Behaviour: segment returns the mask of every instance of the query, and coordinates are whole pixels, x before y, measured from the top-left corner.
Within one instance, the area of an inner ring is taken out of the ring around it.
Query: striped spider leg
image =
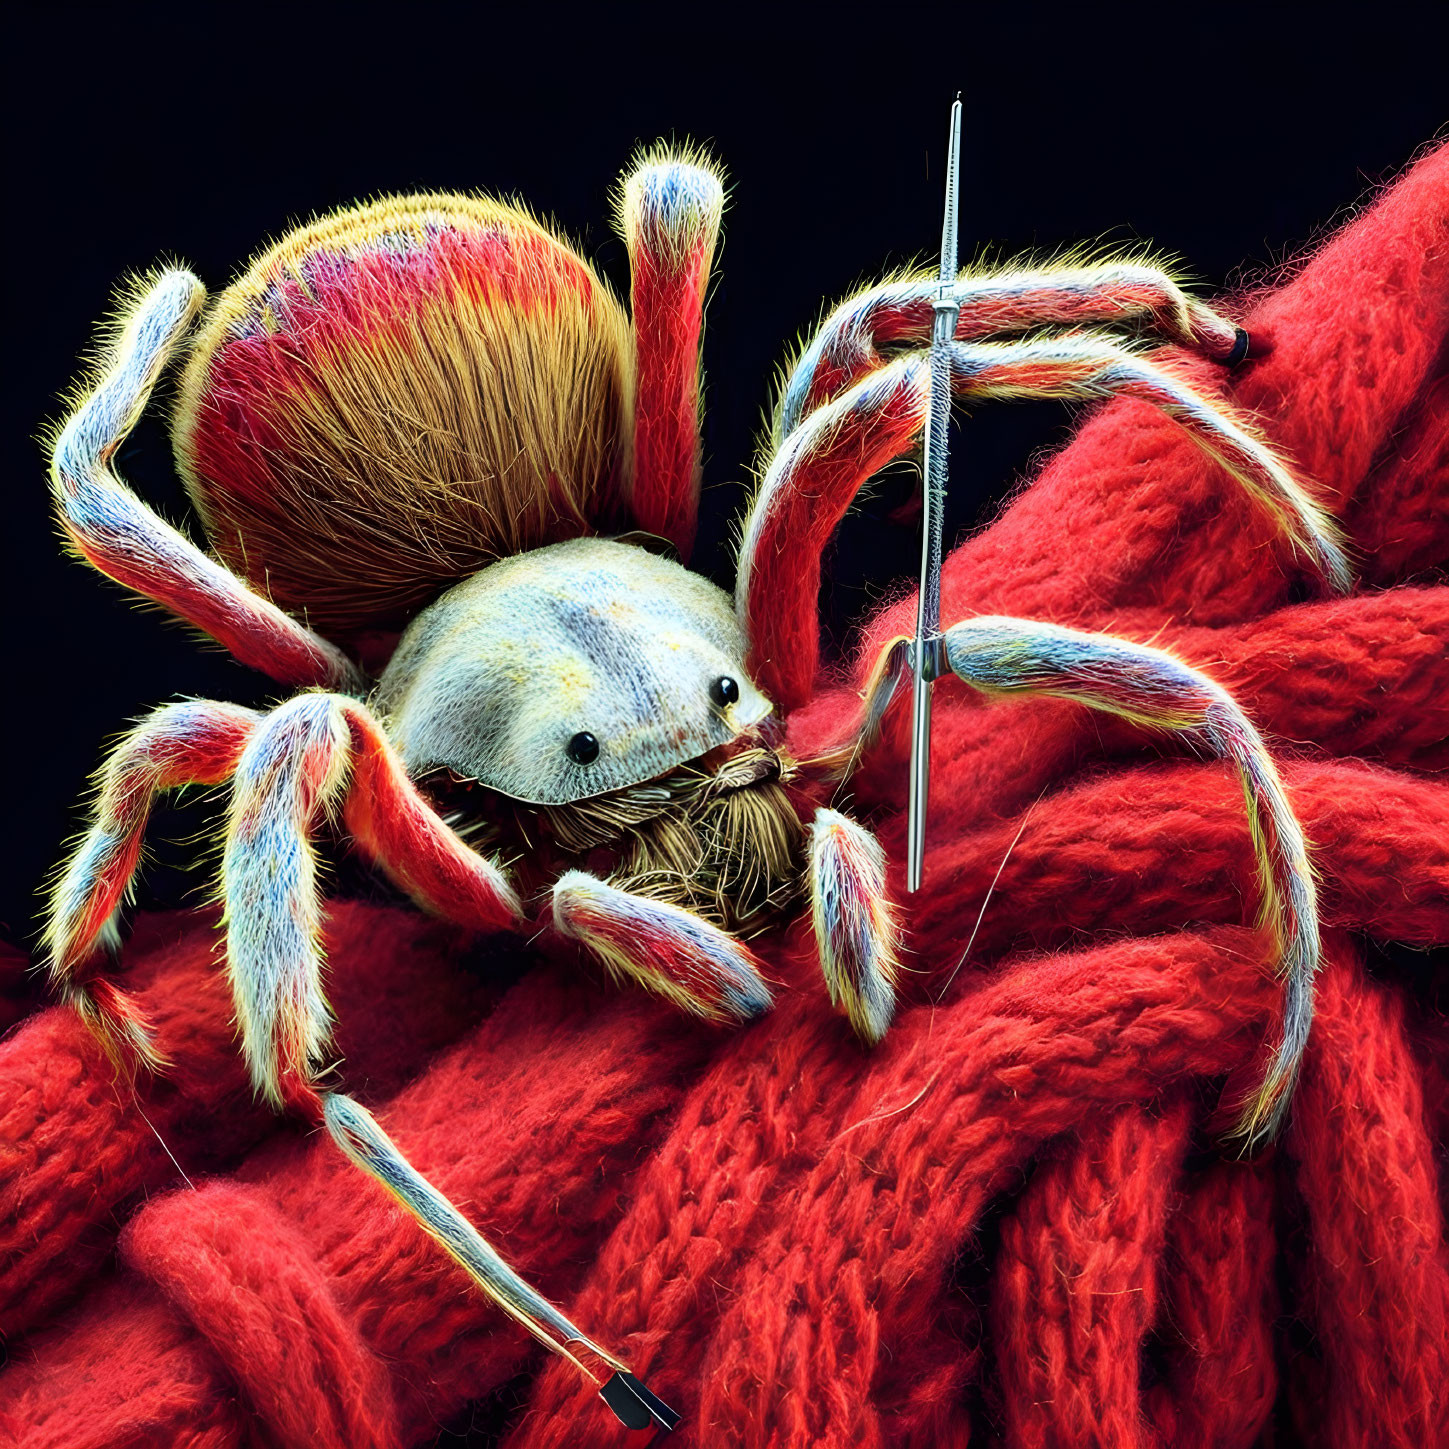
[[[553,923],[560,934],[582,943],[615,977],[630,979],[695,1015],[717,1022],[749,1020],[772,1006],[771,993],[748,943],[693,911],[651,896],[647,884],[631,890],[576,869],[559,878],[552,890]],[[899,923],[885,892],[885,855],[872,833],[844,814],[822,807],[803,831],[795,826],[797,840],[788,869],[803,879],[819,960],[830,998],[865,1041],[874,1042],[882,1038],[893,1016],[899,956]]]
[[[101,958],[118,945],[117,919],[140,861],[145,826],[155,795],[190,784],[231,785],[221,885],[227,936],[226,960],[243,1052],[254,1088],[268,1102],[323,1123],[349,1159],[387,1188],[504,1312],[592,1377],[599,1377],[574,1351],[588,1353],[621,1376],[628,1370],[515,1274],[462,1214],[422,1177],[362,1105],[324,1083],[330,1039],[313,838],[330,820],[424,909],[479,931],[516,929],[523,913],[503,872],[449,829],[414,785],[380,722],[358,696],[323,689],[365,691],[364,678],[341,651],[281,611],[151,511],[114,470],[113,460],[200,303],[201,286],[189,273],[170,270],[132,297],[96,374],[52,442],[52,487],[62,526],[75,548],[98,569],[217,639],[242,661],[289,685],[312,689],[267,712],[204,700],[161,707],[123,738],[101,771],[91,827],[72,854],[52,892],[44,950],[53,987],[87,1019],[110,1055],[125,1069],[139,1061],[163,1071],[145,1017],[125,990],[100,974]]]
[[[1175,736],[1233,765],[1242,788],[1258,876],[1258,923],[1269,931],[1284,992],[1283,1030],[1258,1086],[1241,1108],[1232,1134],[1247,1147],[1272,1139],[1285,1123],[1312,1023],[1320,947],[1317,892],[1306,840],[1267,746],[1238,703],[1212,679],[1160,649],[1108,635],[1027,620],[985,616],[953,624],[942,634],[942,662],[956,677],[987,696],[1034,695],[1066,699]],[[909,676],[912,641],[901,637],[884,649],[868,690],[865,733],[878,724],[900,683]]]
[[[190,783],[230,783],[232,789],[221,883],[227,934],[227,965],[245,1060],[258,1095],[324,1124],[348,1158],[384,1185],[503,1310],[551,1348],[590,1373],[569,1345],[580,1346],[618,1372],[626,1369],[515,1274],[462,1215],[416,1171],[363,1105],[321,1081],[330,1061],[331,1020],[325,997],[314,833],[334,815],[360,850],[424,908],[482,932],[515,928],[522,914],[516,896],[499,869],[446,827],[412,783],[374,716],[356,699],[314,691],[265,713],[198,700],[160,708],[121,742],[102,772],[96,818],[54,891],[47,944],[51,976],[60,996],[77,1004],[116,1051],[128,1045],[152,1061],[145,1022],[120,989],[92,974],[96,947],[108,937],[139,860],[143,831],[154,795]]]
[[[751,672],[788,710],[809,699],[818,669],[817,640],[799,621],[813,616],[821,551],[864,482],[915,445],[927,420],[930,376],[926,353],[895,350],[929,340],[936,281],[888,283],[849,301],[829,317],[786,381],[776,415],[774,450],[744,524],[736,588],[736,611],[749,640]],[[954,286],[963,310],[950,349],[950,383],[957,398],[1133,396],[1156,406],[1279,518],[1287,535],[1337,588],[1350,579],[1334,525],[1247,421],[1177,377],[1170,367],[1095,332],[1048,333],[1008,341],[974,340],[988,333],[1039,326],[1136,319],[1224,360],[1246,346],[1240,331],[1151,269],[1114,265],[1070,271],[1028,271],[962,279]],[[1026,620],[988,619],[958,622],[940,639],[939,664],[983,692],[1057,694],[1188,738],[1234,764],[1242,780],[1258,867],[1263,918],[1272,928],[1286,1000],[1283,1036],[1256,1094],[1243,1110],[1237,1132],[1250,1144],[1273,1135],[1284,1121],[1311,1022],[1318,944],[1316,895],[1304,840],[1266,747],[1240,708],[1215,682],[1157,649]],[[884,652],[867,693],[866,730],[876,727],[909,663],[909,643],[901,640]],[[883,882],[864,896],[887,909]]]
[[[114,455],[143,412],[158,378],[201,308],[205,293],[200,280],[183,269],[171,269],[151,278],[124,303],[104,362],[88,388],[74,399],[70,416],[51,442],[51,486],[59,520],[72,549],[101,572],[150,599],[224,645],[238,660],[280,682],[298,687],[360,688],[362,677],[343,652],[280,610],[148,508],[112,470]]]
[[[962,275],[951,290],[962,307],[950,353],[952,391],[957,400],[1133,397],[1158,408],[1276,518],[1287,541],[1339,592],[1352,583],[1338,528],[1246,416],[1181,377],[1169,360],[1087,327],[1094,323],[1133,322],[1222,361],[1232,357],[1247,334],[1185,294],[1164,274],[1146,266],[1107,264],[1095,267]],[[745,522],[736,592],[761,682],[786,710],[808,698],[818,664],[814,647],[799,638],[798,619],[812,617],[819,586],[818,555],[866,479],[913,448],[923,431],[928,404],[929,366],[923,348],[930,336],[934,279],[912,279],[884,284],[849,300],[827,318],[785,380],[774,419],[771,456]],[[996,341],[991,334],[1053,325],[1073,328]]]

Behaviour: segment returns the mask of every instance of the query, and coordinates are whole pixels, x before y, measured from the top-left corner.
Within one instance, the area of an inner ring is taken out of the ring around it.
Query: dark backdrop
[[[292,220],[378,190],[474,187],[519,193],[559,221],[621,290],[628,286],[623,248],[610,232],[607,192],[636,143],[667,135],[710,142],[728,168],[732,191],[704,350],[707,376],[705,568],[729,583],[728,532],[785,345],[851,286],[936,245],[946,104],[959,87],[966,98],[962,251],[1050,249],[1085,239],[1149,240],[1182,257],[1209,291],[1257,278],[1302,248],[1425,143],[1449,114],[1438,8],[1362,7],[1347,32],[1329,8],[1078,9],[1070,22],[1029,7],[874,8],[868,33],[851,34],[853,9],[797,21],[788,7],[678,9],[656,18],[598,6],[584,31],[570,9],[518,6],[506,23],[477,9],[229,9],[199,4],[192,10],[12,12],[8,27],[11,179],[7,287],[4,573],[9,622],[0,927],[25,945],[33,939],[36,888],[81,820],[76,804],[109,736],[154,703],[185,694],[261,703],[273,688],[59,554],[36,439],[121,274],[165,258],[183,258],[216,290],[259,243]],[[1041,451],[1061,441],[1069,414],[1054,405],[986,409],[959,430],[950,530],[977,524]],[[907,486],[898,481],[846,528],[833,558],[828,623],[835,639],[887,585],[915,569],[915,534],[885,521]],[[202,814],[163,811],[152,834],[157,860],[141,900],[183,900]],[[125,474],[174,521],[186,517],[160,425],[148,419],[122,457]]]

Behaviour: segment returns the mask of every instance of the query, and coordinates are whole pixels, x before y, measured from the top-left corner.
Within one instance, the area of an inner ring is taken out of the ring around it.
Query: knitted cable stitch
[[[1318,1445],[1433,1444],[1449,1436],[1449,1275],[1441,1170],[1449,1134],[1449,1036],[1436,960],[1376,945],[1449,946],[1449,592],[1434,575],[1449,556],[1449,148],[1428,156],[1248,318],[1274,350],[1230,385],[1336,507],[1361,560],[1361,589],[1347,600],[1295,602],[1257,515],[1212,484],[1210,467],[1150,410],[1129,402],[1103,407],[991,528],[954,550],[944,572],[944,618],[1006,611],[1158,641],[1222,679],[1272,739],[1321,876],[1325,940],[1318,1016],[1286,1139],[1255,1161],[1225,1160],[1211,1145],[1279,1007],[1266,941],[1237,924],[1254,885],[1253,850],[1228,768],[1175,754],[1144,762],[1140,734],[1043,701],[982,707],[947,679],[937,702],[929,881],[907,914],[906,999],[890,1036],[869,1053],[815,999],[805,932],[760,943],[779,1006],[747,1030],[705,1033],[653,1002],[539,967],[505,991],[476,985],[456,934],[393,906],[334,906],[329,944],[342,1044],[374,1074],[355,1086],[412,1160],[579,1322],[607,1323],[618,1350],[687,1416],[675,1442],[706,1445],[1254,1445],[1270,1425]],[[0,1043],[0,1322],[13,1346],[0,1380],[0,1428],[27,1448],[133,1444],[421,1445],[491,1394],[511,1447],[626,1442],[567,1366],[550,1362],[458,1281],[431,1243],[331,1151],[247,1102],[203,920],[145,922],[128,947],[130,981],[175,1048],[180,1074],[124,1088],[69,1014],[39,1010]],[[889,719],[857,786],[892,863],[902,860],[905,733]],[[825,684],[791,722],[798,751],[831,736],[858,705],[852,683]],[[869,623],[863,661],[915,610],[904,598]]]

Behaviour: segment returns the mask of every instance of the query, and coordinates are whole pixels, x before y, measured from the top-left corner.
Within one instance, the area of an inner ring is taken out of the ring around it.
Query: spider
[[[689,551],[699,483],[699,349],[705,292],[724,200],[718,170],[696,152],[645,152],[621,184],[618,209],[632,270],[632,321],[582,258],[517,204],[443,193],[383,198],[291,231],[216,299],[190,342],[172,424],[177,461],[212,551],[163,522],[119,478],[112,461],[203,306],[202,284],[184,269],[157,273],[126,296],[110,344],[51,441],[53,491],[68,544],[98,570],[183,619],[295,694],[268,711],[197,699],[160,707],[122,739],[100,773],[94,821],[55,883],[45,941],[52,980],[118,1058],[162,1068],[137,1007],[100,969],[139,859],[151,800],[183,784],[231,785],[220,885],[240,1042],[257,1093],[325,1125],[348,1158],[384,1184],[506,1313],[593,1378],[589,1355],[613,1369],[604,1396],[627,1423],[668,1425],[672,1416],[623,1366],[512,1272],[464,1216],[417,1174],[366,1109],[330,1084],[315,838],[331,824],[424,908],[483,932],[545,928],[624,977],[707,1019],[745,1020],[772,1003],[750,940],[808,908],[827,993],[868,1043],[889,1029],[903,945],[884,852],[870,829],[829,804],[913,661],[908,640],[882,652],[854,733],[814,759],[790,758],[779,719],[810,700],[821,666],[799,623],[815,614],[822,548],[865,482],[914,447],[926,418],[934,281],[912,275],[858,294],[828,315],[784,378],[761,482],[744,518],[734,599],[667,553]],[[1247,334],[1146,262],[1102,261],[962,274],[950,370],[959,399],[1134,396],[1160,407],[1279,520],[1283,541],[1335,588],[1349,579],[1334,527],[1253,426],[1147,346],[1161,339],[1233,366],[1247,355]],[[1160,649],[1040,622],[976,617],[946,628],[935,663],[986,694],[1052,694],[1187,738],[1238,768],[1257,849],[1263,916],[1277,940],[1285,998],[1283,1035],[1238,1129],[1249,1143],[1273,1133],[1286,1111],[1311,1018],[1318,917],[1305,843],[1261,737],[1224,689]]]

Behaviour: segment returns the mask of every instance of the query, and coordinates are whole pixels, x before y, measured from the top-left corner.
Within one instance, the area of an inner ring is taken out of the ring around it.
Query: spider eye
[[[735,679],[729,676],[721,676],[710,685],[710,697],[716,706],[723,707],[738,701],[740,697],[739,685]]]
[[[566,747],[566,754],[578,765],[588,765],[597,758],[599,751],[599,742],[591,732],[581,731],[571,738]]]

